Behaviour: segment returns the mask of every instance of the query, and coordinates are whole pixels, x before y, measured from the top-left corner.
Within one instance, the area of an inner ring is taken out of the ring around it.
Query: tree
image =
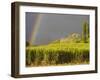
[[[26,43],[26,47],[30,45],[30,44],[27,40]]]
[[[88,42],[89,36],[89,26],[87,22],[84,22],[82,28],[82,40],[84,43]]]
[[[89,37],[89,25],[90,24],[86,23],[86,34],[87,40]]]

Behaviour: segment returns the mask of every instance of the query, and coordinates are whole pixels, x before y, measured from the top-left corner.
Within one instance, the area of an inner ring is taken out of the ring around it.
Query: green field
[[[31,67],[36,66],[51,66],[66,65],[70,65],[85,64],[89,64],[89,43],[81,43],[83,42],[79,43],[67,43],[63,42],[61,43],[52,43],[47,45],[35,46],[27,46],[26,49],[26,64],[27,68],[29,65],[30,67],[33,66]]]

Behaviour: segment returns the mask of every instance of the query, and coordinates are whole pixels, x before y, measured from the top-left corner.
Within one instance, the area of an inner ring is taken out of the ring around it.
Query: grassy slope
[[[49,49],[54,49],[52,50],[59,49],[63,49],[61,50],[66,49],[73,49],[71,50],[75,49],[80,50],[85,50],[83,49],[89,50],[89,43],[55,43],[53,44],[46,45],[38,46],[33,46],[35,47],[31,46],[27,47],[27,49],[46,49],[44,50]]]

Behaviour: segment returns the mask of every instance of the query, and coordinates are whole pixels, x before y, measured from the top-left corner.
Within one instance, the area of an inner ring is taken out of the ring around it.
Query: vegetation
[[[82,40],[84,43],[88,42],[89,34],[89,26],[87,22],[84,22],[83,24],[83,28],[82,31],[83,29],[82,34]]]
[[[65,38],[57,40],[54,41],[49,44],[45,45],[37,46],[27,46],[26,49],[26,66],[50,66],[54,65],[52,66],[63,65],[69,65],[84,64],[89,64],[89,31],[88,24],[85,22],[82,27],[82,37],[80,34],[76,33],[74,33]]]
[[[33,47],[27,47],[26,52],[27,52],[26,55],[27,53],[26,59],[27,63],[26,61],[27,66],[31,65],[32,67],[32,65],[35,66],[40,66],[44,65],[42,66],[52,65],[67,64],[76,64],[89,63],[89,44],[87,43],[83,44],[85,43],[77,43],[79,44],[75,43],[66,44],[68,43],[64,44],[66,43],[57,43],[59,44],[55,43],[57,44],[51,44],[43,46]]]
[[[27,40],[26,43],[26,47],[30,45],[30,44]]]

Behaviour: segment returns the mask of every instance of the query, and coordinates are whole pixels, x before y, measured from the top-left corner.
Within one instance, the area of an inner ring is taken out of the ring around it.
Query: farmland
[[[26,64],[27,68],[29,66],[33,66],[31,67],[36,66],[51,66],[66,65],[70,65],[89,64],[89,43],[84,43],[82,42],[78,43],[70,42],[72,43],[64,42],[58,42],[56,43],[51,43],[46,45],[34,46],[27,46],[26,49]]]

